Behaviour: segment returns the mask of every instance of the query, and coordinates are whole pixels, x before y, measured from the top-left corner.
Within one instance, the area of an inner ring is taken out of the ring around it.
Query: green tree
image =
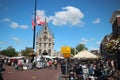
[[[108,53],[114,53],[120,50],[120,38],[115,39],[111,40],[105,44],[105,48]]]
[[[77,54],[77,50],[79,52],[85,49],[87,50],[87,49],[84,44],[78,44],[75,48],[71,48],[71,54],[73,55]],[[76,51],[75,52],[75,50],[76,50]]]
[[[74,48],[71,48],[71,54],[74,55]]]
[[[119,69],[120,71],[120,37],[118,37],[118,38],[110,40],[110,41],[105,44],[105,49],[108,54],[106,54],[110,57],[108,58],[112,58],[115,62],[116,60],[117,67],[116,65],[117,69]]]
[[[2,53],[0,54],[5,55],[10,57],[17,56],[18,55],[16,51],[14,50],[16,49],[11,46],[8,47],[0,52]]]
[[[28,55],[32,50],[32,48],[26,48],[26,49],[21,51],[22,55],[24,56],[28,56]]]
[[[85,49],[87,50],[87,47],[86,49],[85,44],[79,44],[75,47],[79,52]]]

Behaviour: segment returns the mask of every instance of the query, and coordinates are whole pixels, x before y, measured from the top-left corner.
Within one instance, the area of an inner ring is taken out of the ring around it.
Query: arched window
[[[39,49],[39,54],[41,54],[41,49]]]
[[[47,34],[46,30],[44,33],[45,34]]]
[[[46,43],[44,43],[44,49],[46,49]]]
[[[51,43],[49,43],[49,49],[51,47]]]
[[[49,42],[51,42],[51,38],[49,38]]]
[[[41,47],[41,45],[43,44],[39,43],[39,47]]]
[[[43,55],[48,55],[47,51],[45,49],[43,52]]]
[[[49,48],[48,53],[51,54],[51,49],[50,50]]]
[[[42,38],[39,38],[39,41],[42,41]]]
[[[43,40],[46,42],[47,38],[48,37],[44,36]]]

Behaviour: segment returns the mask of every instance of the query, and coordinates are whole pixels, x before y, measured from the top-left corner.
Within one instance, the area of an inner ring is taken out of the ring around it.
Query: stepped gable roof
[[[51,29],[48,27],[48,24],[45,17],[45,23],[43,25],[41,30],[37,33],[37,37],[45,33],[46,31],[49,35],[50,33],[50,36],[54,37],[54,34],[53,34]]]
[[[112,24],[113,24],[116,18],[116,17],[120,17],[120,9],[119,9],[115,11],[114,11],[111,17],[110,22]]]

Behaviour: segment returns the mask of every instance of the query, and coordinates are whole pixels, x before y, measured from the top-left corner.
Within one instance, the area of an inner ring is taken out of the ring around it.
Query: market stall
[[[98,56],[94,54],[89,52],[90,51],[84,50],[82,51],[77,54],[73,56],[73,58],[84,59],[97,59],[98,57]]]

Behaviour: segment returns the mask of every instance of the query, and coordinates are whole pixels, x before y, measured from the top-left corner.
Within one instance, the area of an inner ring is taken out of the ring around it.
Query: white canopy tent
[[[92,59],[94,58],[94,59],[99,57],[94,54],[89,52],[90,51],[84,50],[80,52],[74,56],[73,57],[73,58],[84,59],[89,59],[87,58]]]

